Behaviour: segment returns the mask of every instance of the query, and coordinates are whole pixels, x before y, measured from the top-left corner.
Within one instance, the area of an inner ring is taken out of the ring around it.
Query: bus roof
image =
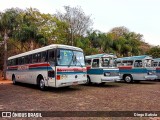
[[[103,53],[102,54],[98,54],[86,56],[85,58],[88,59],[96,58],[107,57],[112,57],[117,58],[116,55]]]
[[[43,47],[33,50],[26,52],[13,56],[9,57],[8,60],[11,59],[17,58],[20,57],[27,55],[33,54],[36,53],[45,51],[51,49],[57,48],[70,49],[80,51],[84,51],[80,48],[76,47],[67,45],[57,44],[53,44]]]
[[[152,60],[159,62],[160,60],[160,58],[156,58]]]
[[[117,58],[117,61],[126,60],[137,60],[148,59],[152,59],[152,57],[148,55],[142,55],[140,56],[133,56],[129,57]]]

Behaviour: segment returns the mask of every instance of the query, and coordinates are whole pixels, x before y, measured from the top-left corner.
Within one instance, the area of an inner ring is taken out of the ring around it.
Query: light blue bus
[[[153,64],[156,69],[156,74],[158,78],[156,79],[160,79],[160,58],[156,58],[155,60],[154,58],[154,63]]]
[[[116,66],[116,62],[114,61],[118,58],[114,55],[112,54],[108,54],[104,53],[103,54],[99,54],[91,55],[85,57],[85,60],[87,68],[87,82],[88,84],[92,83],[105,84],[107,82],[111,82],[120,81],[119,69]]]
[[[117,61],[117,65],[119,68],[119,69],[121,76],[121,80],[122,78],[125,82],[130,83],[134,81],[134,82],[138,82],[144,80],[153,80],[157,79],[156,73],[156,69],[153,66],[153,58],[150,56],[146,55],[142,55],[140,56],[136,56],[128,57],[118,58]]]

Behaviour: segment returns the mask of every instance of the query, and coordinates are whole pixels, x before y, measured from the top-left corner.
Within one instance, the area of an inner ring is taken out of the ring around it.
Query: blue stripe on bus
[[[22,72],[26,71],[35,70],[53,70],[52,67],[33,67],[35,68],[31,68],[22,70],[12,69],[8,69],[7,71],[16,71],[20,72],[23,71]]]
[[[123,69],[118,70],[121,72],[119,73],[138,73],[136,74],[140,73],[138,74],[143,73],[152,72],[156,70],[152,70],[142,69],[131,69],[127,70]]]
[[[160,70],[156,70],[157,73],[160,73]]]
[[[87,74],[103,74],[105,72],[111,72],[109,73],[113,72],[117,72],[118,74],[119,70],[109,70],[97,69],[89,69],[88,71],[87,69]]]

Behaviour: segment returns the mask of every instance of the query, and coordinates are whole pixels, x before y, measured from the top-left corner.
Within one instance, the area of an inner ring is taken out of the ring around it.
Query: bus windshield
[[[107,58],[102,58],[102,67],[115,67],[116,66],[116,62],[114,58],[109,57]]]
[[[57,56],[57,65],[62,66],[85,66],[84,57],[84,56],[83,52],[71,50],[62,49],[58,49]]]

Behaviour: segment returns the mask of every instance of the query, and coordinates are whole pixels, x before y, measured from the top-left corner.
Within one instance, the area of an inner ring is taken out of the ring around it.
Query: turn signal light
[[[56,78],[58,80],[60,80],[60,75],[57,75]]]

